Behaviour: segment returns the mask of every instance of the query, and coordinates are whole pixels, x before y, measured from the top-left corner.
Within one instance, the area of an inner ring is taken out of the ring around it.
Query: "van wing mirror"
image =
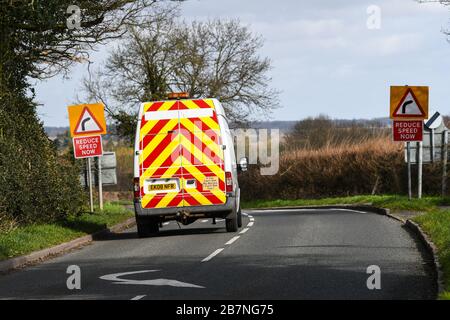
[[[244,172],[248,170],[248,158],[246,157],[244,157],[240,159],[238,166],[238,170],[242,172]]]

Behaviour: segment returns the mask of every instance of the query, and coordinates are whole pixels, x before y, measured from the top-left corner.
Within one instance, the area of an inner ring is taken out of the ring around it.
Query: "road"
[[[0,276],[0,299],[227,299],[435,299],[435,285],[418,245],[409,233],[396,221],[385,216],[348,210],[308,210],[247,211],[243,221],[244,225],[239,233],[225,233],[223,220],[214,225],[209,221],[198,221],[192,225],[179,227],[174,221],[163,227],[159,237],[138,239],[134,228],[118,234],[112,234],[83,248],[34,266]],[[81,290],[68,290],[66,286],[68,265],[79,265],[81,272]],[[381,270],[381,290],[368,290],[366,283],[370,275],[365,272],[369,265],[378,265]]]

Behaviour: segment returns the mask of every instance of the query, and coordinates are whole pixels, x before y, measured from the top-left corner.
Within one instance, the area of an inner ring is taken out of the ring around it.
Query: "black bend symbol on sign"
[[[410,101],[405,101],[402,106],[402,114],[405,114],[406,112],[406,107],[414,102],[413,100],[408,100]]]
[[[90,121],[92,119],[89,117],[85,118],[81,123],[81,125],[82,131],[86,131],[85,126],[86,122]]]

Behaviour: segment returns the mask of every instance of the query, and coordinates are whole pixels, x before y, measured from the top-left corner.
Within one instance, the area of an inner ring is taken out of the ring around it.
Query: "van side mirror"
[[[240,159],[238,166],[238,171],[244,172],[248,170],[248,158],[246,157],[244,157]]]

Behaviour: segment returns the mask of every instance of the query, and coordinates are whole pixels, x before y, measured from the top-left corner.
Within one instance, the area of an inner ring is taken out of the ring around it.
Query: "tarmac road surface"
[[[242,228],[236,233],[226,233],[223,220],[212,226],[211,220],[200,220],[191,225],[179,227],[176,222],[171,222],[162,228],[158,237],[139,239],[134,228],[119,234],[112,234],[88,246],[37,265],[0,276],[0,299],[247,299],[435,299],[436,287],[427,262],[414,238],[396,221],[383,215],[339,209],[294,209],[290,210],[245,211]],[[66,283],[69,276],[66,272],[69,265],[78,265],[81,271],[81,290],[68,290]],[[373,264],[380,268],[381,290],[369,290],[367,286],[367,268]]]

